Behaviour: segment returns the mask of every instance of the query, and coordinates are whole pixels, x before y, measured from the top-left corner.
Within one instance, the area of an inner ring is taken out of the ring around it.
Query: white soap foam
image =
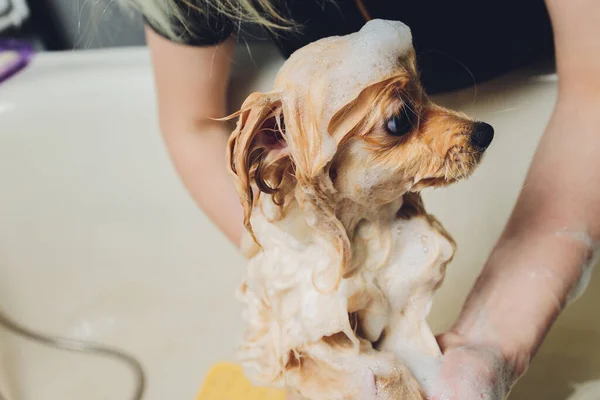
[[[424,217],[407,220],[387,219],[380,221],[376,230],[369,222],[361,228],[363,244],[353,247],[355,255],[363,251],[365,259],[380,258],[382,253],[389,252],[389,256],[373,270],[365,270],[342,280],[337,290],[331,293],[321,293],[313,286],[312,274],[330,264],[328,244],[318,240],[319,235],[307,222],[301,210],[292,206],[282,221],[273,223],[259,214],[253,215],[254,230],[264,249],[250,261],[242,300],[245,304],[246,313],[245,317],[251,337],[259,332],[264,337],[245,342],[241,355],[248,374],[258,384],[283,385],[285,374],[280,374],[288,353],[297,349],[308,350],[341,367],[339,374],[349,381],[363,381],[367,370],[384,373],[393,370],[393,359],[408,366],[422,386],[426,389],[438,374],[440,352],[434,337],[426,322],[433,293],[443,275],[442,265],[452,256],[453,247]],[[360,315],[361,330],[372,341],[377,341],[384,329],[391,342],[382,346],[382,352],[353,353],[349,356],[311,346],[323,337],[344,331],[352,341],[359,341],[348,321],[349,298],[356,305],[365,307]],[[373,232],[392,232],[393,237],[386,250],[380,236]],[[371,388],[361,387],[369,393]]]
[[[406,56],[412,48],[412,37],[410,29],[404,24],[398,21],[373,20],[368,23],[357,33],[343,37],[347,42],[347,51],[337,69],[336,73],[331,77],[330,83],[333,94],[329,100],[333,103],[332,108],[337,109],[349,102],[350,98],[356,97],[360,91],[372,84],[394,75],[399,69],[400,65],[399,60]]]
[[[577,282],[571,290],[567,299],[567,305],[573,302],[583,295],[589,284],[594,268],[600,261],[600,244],[594,241],[586,231],[578,231],[564,228],[554,233],[558,237],[565,238],[574,241],[583,245],[582,254],[581,274]]]
[[[376,19],[366,23],[360,31],[344,36],[328,37],[315,42],[293,53],[282,67],[276,80],[275,89],[286,93],[293,87],[295,100],[302,102],[309,101],[322,115],[318,128],[323,134],[333,114],[358,96],[361,91],[373,84],[395,75],[402,68],[401,61],[413,48],[410,28],[401,22]],[[306,93],[297,93],[298,88],[306,88]]]
[[[575,392],[566,400],[596,400],[600,399],[600,380],[595,380],[575,385]]]

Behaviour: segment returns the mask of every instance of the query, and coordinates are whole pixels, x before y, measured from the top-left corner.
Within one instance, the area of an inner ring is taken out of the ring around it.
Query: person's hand
[[[502,400],[507,397],[512,387],[526,371],[530,362],[556,317],[568,302],[580,294],[585,282],[578,279],[587,264],[593,263],[593,250],[586,237],[577,232],[561,229],[554,232],[529,228],[525,229],[521,228],[514,230],[509,228],[494,250],[466,303],[461,315],[452,329],[437,338],[443,354],[439,369],[426,391],[430,400]]]
[[[438,341],[443,352],[443,356],[437,380],[433,384],[428,394],[430,400],[463,400],[467,399],[480,400],[502,400],[506,398],[518,377],[523,371],[515,365],[513,361],[496,346],[489,344],[470,343],[464,338],[454,333],[446,333],[438,337]]]

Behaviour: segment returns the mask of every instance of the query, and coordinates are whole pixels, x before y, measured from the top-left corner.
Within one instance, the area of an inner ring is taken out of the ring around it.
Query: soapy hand
[[[516,380],[515,368],[511,367],[510,363],[499,350],[490,345],[476,344],[469,343],[455,333],[446,333],[437,338],[444,355],[439,372],[438,380],[432,386],[428,394],[429,400],[502,400],[506,398],[512,386]]]
[[[438,381],[434,383],[428,395],[430,400],[502,400],[506,398],[512,386],[516,380],[515,368],[511,367],[510,362],[504,357],[499,349],[486,345],[469,343],[454,333],[446,333],[437,338],[444,355],[439,373]]]
[[[567,304],[577,298],[586,286],[592,266],[598,261],[597,244],[584,231],[562,228],[554,231],[543,225],[528,224],[526,230],[509,227],[495,248],[467,300],[460,317],[450,331],[439,336],[438,341],[443,354],[439,371],[431,387],[427,389],[429,400],[502,400],[508,396],[511,388],[524,373],[556,317]]]

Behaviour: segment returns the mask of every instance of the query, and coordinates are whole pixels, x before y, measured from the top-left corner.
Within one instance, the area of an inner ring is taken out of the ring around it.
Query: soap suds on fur
[[[250,223],[261,250],[253,251],[239,295],[245,309],[246,330],[240,351],[240,357],[247,376],[257,385],[291,387],[312,400],[363,399],[371,398],[375,389],[381,399],[423,400],[425,391],[439,379],[441,351],[427,321],[433,294],[443,280],[446,266],[454,255],[454,243],[442,226],[424,210],[419,196],[412,192],[415,172],[398,173],[404,157],[389,157],[389,164],[382,163],[375,153],[349,135],[360,120],[345,121],[352,111],[342,117],[347,124],[339,129],[336,113],[353,109],[355,100],[368,86],[381,91],[379,83],[393,77],[397,83],[404,79],[417,79],[410,29],[401,22],[375,20],[366,24],[359,32],[345,36],[322,39],[295,52],[279,71],[274,90],[266,98],[275,98],[285,118],[285,139],[295,180],[289,187],[281,209],[265,191],[255,198]],[[237,183],[247,198],[247,181],[251,169],[240,156],[235,166],[247,173]],[[404,200],[411,215],[400,215]],[[383,94],[396,100],[396,94],[386,90]],[[459,119],[455,122],[462,127],[467,120]],[[466,142],[465,135],[455,135]]]
[[[328,37],[317,41],[294,52],[282,67],[275,81],[275,89],[285,94],[286,87],[305,87],[309,81],[312,91],[299,101],[310,103],[322,111],[322,117],[314,129],[325,134],[332,116],[344,106],[357,97],[361,91],[373,84],[393,76],[398,70],[398,62],[413,49],[411,32],[408,26],[401,22],[376,19],[366,23],[360,31],[348,35]],[[335,146],[326,135],[320,136],[323,157],[331,156],[335,150]],[[320,81],[321,76],[327,76],[327,80]],[[304,60],[314,60],[317,62],[304,62]]]

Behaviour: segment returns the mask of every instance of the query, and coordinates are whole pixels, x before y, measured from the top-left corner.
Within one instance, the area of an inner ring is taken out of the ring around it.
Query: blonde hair
[[[124,0],[135,7],[148,20],[172,40],[181,40],[183,35],[193,35],[193,28],[187,26],[186,15],[190,10],[205,16],[207,20],[217,16],[227,18],[238,23],[250,23],[259,25],[273,32],[291,30],[296,28],[296,24],[289,18],[281,14],[274,5],[274,0]],[[183,27],[183,31],[175,30],[172,22],[176,22]]]

